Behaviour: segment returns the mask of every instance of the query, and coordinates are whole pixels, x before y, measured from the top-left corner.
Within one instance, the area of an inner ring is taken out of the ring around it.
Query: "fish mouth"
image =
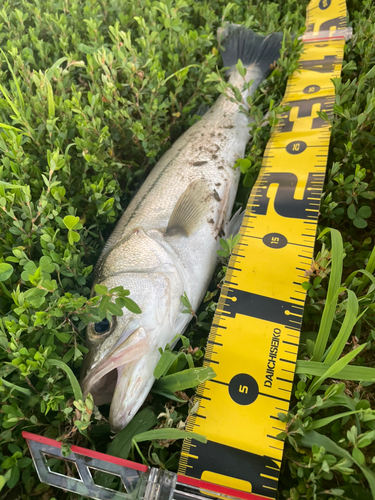
[[[150,347],[144,327],[139,327],[124,341],[108,354],[105,357],[93,370],[89,372],[83,380],[81,385],[84,399],[90,393],[94,399],[94,403],[98,406],[111,402],[113,395],[118,384],[125,366],[137,360],[149,352]]]
[[[153,372],[154,368],[154,359],[149,359],[151,353],[148,354],[147,360],[141,359],[125,366],[122,374],[121,381],[117,384],[111,404],[109,416],[109,421],[112,431],[116,433],[120,431],[128,425],[144,402],[148,393],[149,393],[154,382]],[[155,352],[159,355],[158,351]],[[151,356],[153,358],[157,356]]]

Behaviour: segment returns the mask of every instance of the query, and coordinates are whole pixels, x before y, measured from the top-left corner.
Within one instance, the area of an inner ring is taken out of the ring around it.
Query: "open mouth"
[[[118,369],[114,369],[109,372],[103,376],[100,380],[91,386],[91,388],[86,388],[84,385],[84,397],[87,393],[91,393],[95,403],[98,406],[111,402],[117,383],[119,375],[119,370],[123,368],[125,364]]]
[[[107,403],[111,401],[116,387],[120,381],[122,373],[126,365],[137,360],[149,351],[150,345],[147,339],[146,332],[143,327],[139,327],[121,344],[111,352],[90,372],[86,376],[82,382],[83,397],[86,397],[89,392],[93,396],[94,402],[97,406]]]

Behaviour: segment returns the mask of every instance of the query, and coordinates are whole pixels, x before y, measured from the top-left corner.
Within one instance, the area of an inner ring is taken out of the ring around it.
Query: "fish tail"
[[[240,59],[244,67],[252,65],[256,65],[262,74],[263,78],[266,78],[270,72],[273,64],[278,60],[282,43],[283,33],[274,33],[267,36],[263,36],[255,33],[251,30],[241,25],[226,23],[225,27],[218,30],[218,38],[221,45],[221,53],[223,60],[224,66],[230,68],[228,72],[229,74],[235,70],[235,66]]]

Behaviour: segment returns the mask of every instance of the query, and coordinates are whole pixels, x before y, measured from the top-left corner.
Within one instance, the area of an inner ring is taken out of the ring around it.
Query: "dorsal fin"
[[[212,195],[208,187],[207,182],[202,179],[198,179],[190,184],[178,200],[169,220],[166,232],[166,236],[170,236],[178,234],[188,237],[197,229],[204,214],[207,213]]]

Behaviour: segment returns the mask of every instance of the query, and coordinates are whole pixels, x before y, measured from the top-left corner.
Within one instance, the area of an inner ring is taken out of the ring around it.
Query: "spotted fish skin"
[[[227,230],[238,186],[240,171],[232,169],[237,159],[242,158],[249,138],[248,118],[237,103],[221,95],[209,111],[179,138],[157,163],[125,211],[104,247],[96,268],[95,284],[101,284],[110,289],[121,285],[131,293],[131,297],[141,308],[142,314],[133,314],[124,308],[122,317],[113,318],[106,331],[98,333],[99,327],[92,324],[88,325],[87,340],[89,351],[85,358],[81,385],[85,394],[92,393],[96,405],[111,402],[109,422],[116,432],[126,426],[142,404],[154,382],[153,372],[160,356],[158,349],[171,342],[177,333],[182,333],[191,319],[190,315],[182,313],[181,296],[186,293],[194,311],[199,307],[217,264],[218,237]],[[269,73],[271,64],[278,59],[281,42],[281,34],[262,37],[241,26],[229,25],[222,31],[224,64],[231,68],[229,82],[241,90],[245,108],[247,96],[253,94],[260,83]],[[235,67],[239,57],[247,70],[245,78],[241,77]],[[248,90],[242,91],[245,82],[253,82]]]

